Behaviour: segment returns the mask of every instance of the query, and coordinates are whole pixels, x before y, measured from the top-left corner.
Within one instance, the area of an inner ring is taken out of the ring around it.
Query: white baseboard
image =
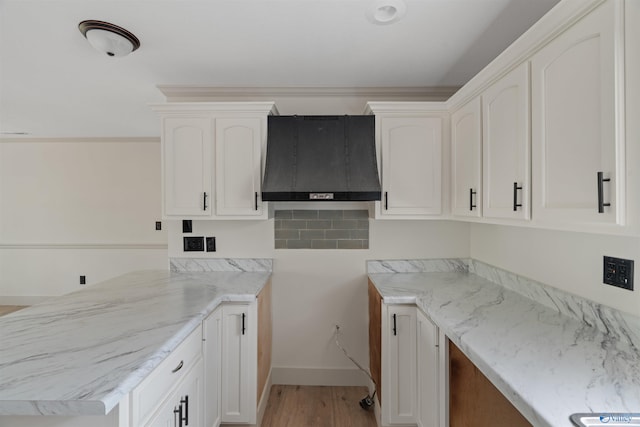
[[[340,386],[369,386],[369,380],[366,374],[357,369],[350,369],[301,368],[281,367],[272,367],[272,378],[273,384],[292,385]]]
[[[29,306],[37,304],[46,300],[53,297],[49,296],[0,296],[0,305],[16,305]]]

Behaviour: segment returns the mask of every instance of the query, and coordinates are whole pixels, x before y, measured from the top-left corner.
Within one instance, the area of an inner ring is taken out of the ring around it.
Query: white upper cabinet
[[[369,108],[376,116],[376,134],[382,190],[382,201],[376,204],[376,219],[416,219],[433,217],[442,213],[442,137],[443,115],[441,111],[433,110],[441,104],[432,102],[430,107],[426,107],[424,103],[370,103]]]
[[[267,219],[267,210],[261,200],[261,185],[266,147],[268,115],[278,113],[272,102],[203,102],[199,103],[168,103],[152,107],[162,116],[162,154],[163,214],[164,218],[195,219]]]
[[[623,82],[616,77],[619,69],[622,36],[615,37],[616,1],[607,1],[560,35],[532,57],[532,72],[533,206],[534,218],[540,221],[582,223],[622,223],[624,176],[621,163],[617,164],[616,159],[623,147],[623,141],[617,130],[620,116],[617,112],[619,90]]]
[[[483,133],[483,216],[493,218],[530,219],[530,131],[529,108],[529,76],[528,63],[523,63],[491,86],[482,95]]]
[[[212,152],[213,128],[213,120],[208,117],[164,117],[162,121],[162,131],[163,191],[164,215],[169,216],[185,216],[194,217],[209,216],[211,212]]]
[[[216,186],[216,215],[221,216],[262,216],[264,211],[260,196],[261,195],[262,163],[261,157],[264,128],[267,121],[259,117],[251,117],[249,118],[217,118],[216,123],[216,142],[215,146],[216,162],[215,174]]]
[[[482,207],[482,123],[480,98],[476,98],[451,114],[451,153],[452,159],[451,166],[452,192],[451,196],[452,214],[458,216],[481,217]]]

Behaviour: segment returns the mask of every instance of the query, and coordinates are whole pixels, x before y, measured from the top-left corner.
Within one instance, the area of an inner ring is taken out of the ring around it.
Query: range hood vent
[[[377,166],[375,146],[375,115],[365,116],[268,116],[268,127],[267,152],[264,180],[262,188],[262,201],[372,201],[381,199],[381,189]]]

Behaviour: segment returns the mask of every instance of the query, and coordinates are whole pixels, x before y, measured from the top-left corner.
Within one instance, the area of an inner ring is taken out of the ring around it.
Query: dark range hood
[[[375,141],[375,115],[366,116],[269,116],[266,162],[262,193],[262,201],[372,201],[381,199],[381,189],[376,160]]]

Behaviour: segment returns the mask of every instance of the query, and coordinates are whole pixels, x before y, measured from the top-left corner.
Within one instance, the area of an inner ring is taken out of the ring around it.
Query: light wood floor
[[[23,308],[25,308],[25,306],[5,305],[0,305],[0,316],[11,313],[12,312],[17,311]]]
[[[376,427],[373,407],[366,411],[359,406],[359,401],[367,395],[366,387],[305,386],[304,386],[290,385],[273,385],[261,427]]]

